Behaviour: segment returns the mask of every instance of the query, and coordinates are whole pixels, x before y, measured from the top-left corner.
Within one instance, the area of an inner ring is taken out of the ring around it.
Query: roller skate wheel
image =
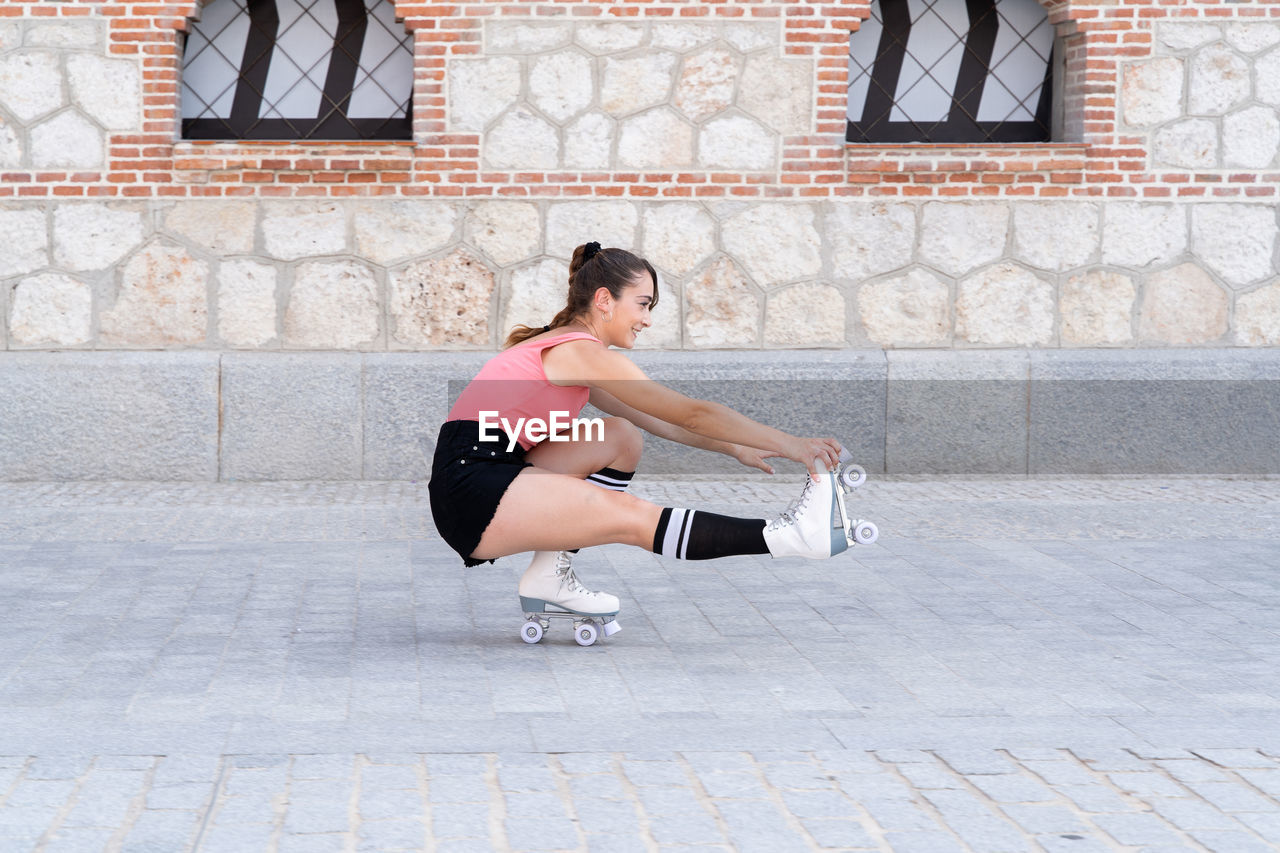
[[[874,543],[878,538],[878,529],[876,525],[869,521],[859,521],[855,523],[854,532],[854,536],[855,542],[861,545],[869,545]]]
[[[590,623],[582,623],[575,628],[575,641],[581,646],[585,647],[594,644],[598,636],[598,632],[595,626]]]
[[[544,631],[542,625],[536,620],[527,620],[521,629],[521,637],[524,642],[530,644],[536,644],[544,637]]]
[[[867,478],[865,469],[858,465],[849,465],[841,469],[839,477],[841,484],[848,490],[856,489],[865,483]]]

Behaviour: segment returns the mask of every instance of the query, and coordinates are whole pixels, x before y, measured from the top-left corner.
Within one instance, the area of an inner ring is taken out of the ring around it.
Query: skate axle
[[[859,519],[850,519],[846,496],[867,482],[866,470],[859,465],[851,463],[852,458],[846,449],[842,449],[836,476],[841,488],[836,491],[836,499],[839,506],[840,514],[846,525],[844,532],[848,545],[871,545],[878,539],[878,528],[873,522]]]
[[[531,644],[540,642],[548,629],[552,619],[567,620],[572,621],[575,641],[580,646],[589,646],[595,643],[601,633],[608,638],[622,629],[614,615],[600,616],[588,616],[560,611],[525,612],[525,620],[521,629],[521,637],[524,642]]]

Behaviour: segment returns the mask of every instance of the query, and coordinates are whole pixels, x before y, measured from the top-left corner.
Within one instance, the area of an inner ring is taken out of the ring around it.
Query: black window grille
[[[210,0],[189,34],[184,49],[181,97],[182,137],[188,139],[299,140],[410,139],[413,60],[411,38],[396,20],[393,0]]]
[[[850,37],[847,141],[857,143],[962,143],[1047,141],[1051,138],[1054,32],[1044,8],[1035,0],[872,0],[871,15]]]

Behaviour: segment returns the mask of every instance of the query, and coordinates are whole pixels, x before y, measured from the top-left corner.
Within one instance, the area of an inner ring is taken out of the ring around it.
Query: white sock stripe
[[[689,534],[696,511],[690,509],[686,514],[685,521],[680,532],[680,538],[678,559],[686,559],[689,540]]]
[[[593,473],[586,478],[587,482],[610,490],[619,491],[624,491],[629,487],[630,480],[624,480],[606,477],[596,473]]]
[[[663,540],[662,555],[677,556],[680,542],[680,535],[684,528],[685,518],[689,511],[677,508],[672,508]]]

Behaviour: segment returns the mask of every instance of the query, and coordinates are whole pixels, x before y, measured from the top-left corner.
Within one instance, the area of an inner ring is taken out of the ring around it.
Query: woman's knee
[[[625,418],[614,417],[605,419],[605,437],[614,455],[613,466],[626,470],[634,470],[642,455],[644,438],[642,430]]]

